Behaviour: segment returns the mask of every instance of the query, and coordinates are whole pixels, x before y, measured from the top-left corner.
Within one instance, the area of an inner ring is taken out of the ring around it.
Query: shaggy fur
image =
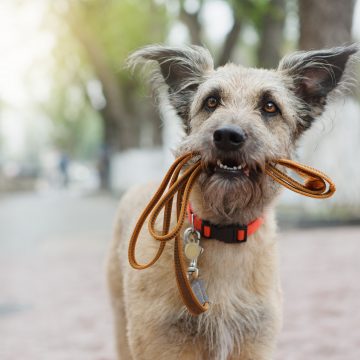
[[[211,304],[210,310],[198,317],[191,317],[184,308],[178,293],[173,272],[173,244],[168,244],[163,255],[157,264],[144,271],[132,270],[127,262],[127,243],[136,220],[155,189],[154,185],[130,190],[122,199],[108,264],[108,275],[115,318],[118,351],[120,359],[165,359],[268,360],[272,358],[277,336],[281,326],[281,294],[278,275],[276,229],[273,211],[274,202],[280,190],[279,186],[263,172],[265,162],[282,157],[291,158],[299,137],[323,111],[330,94],[334,95],[347,86],[347,62],[358,50],[355,45],[318,51],[296,53],[283,58],[277,70],[251,69],[232,64],[215,69],[209,52],[201,47],[174,48],[155,45],[143,48],[132,55],[128,61],[132,67],[140,63],[157,63],[152,77],[157,89],[166,87],[168,100],[182,119],[187,129],[187,134],[176,151],[177,156],[189,151],[199,152],[206,167],[200,175],[191,195],[192,208],[197,215],[216,224],[246,224],[260,216],[264,217],[264,225],[243,244],[227,244],[213,240],[202,240],[201,244],[205,250],[199,261],[200,273],[206,284]],[[240,150],[225,152],[216,148],[213,141],[214,131],[225,125],[238,126],[247,137]],[[247,165],[250,175],[228,176],[216,171],[217,160]],[[141,235],[138,251],[143,262],[155,253],[158,243],[145,232]],[[278,111],[273,114],[264,111],[264,106],[270,101],[276,104]],[[210,97],[216,98],[219,105],[214,109],[208,109],[205,101]]]

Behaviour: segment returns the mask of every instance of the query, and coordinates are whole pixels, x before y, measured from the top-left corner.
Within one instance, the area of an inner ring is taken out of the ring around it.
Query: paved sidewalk
[[[116,208],[116,200],[102,196],[81,197],[65,193],[56,193],[41,196],[32,194],[18,195],[0,198],[0,360],[114,360],[112,321],[104,281],[104,258],[111,234],[112,224]],[[280,236],[281,258],[281,270],[284,292],[284,327],[280,340],[276,360],[360,360],[360,280],[360,227],[284,231]]]
[[[360,255],[360,227],[339,227],[323,229],[296,231],[292,231],[281,234],[281,271],[284,294],[284,328],[280,339],[277,360],[356,360],[360,359]]]
[[[111,237],[112,225],[117,205],[115,200],[101,196],[80,197],[65,193],[55,193],[42,196],[31,195],[18,195],[8,198],[0,198],[0,360],[114,360],[112,329],[112,322],[105,284],[105,269],[104,258]]]

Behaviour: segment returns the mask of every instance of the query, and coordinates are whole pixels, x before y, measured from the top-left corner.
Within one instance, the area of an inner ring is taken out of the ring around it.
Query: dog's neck
[[[190,199],[192,208],[195,214],[202,219],[206,220],[216,225],[222,225],[239,224],[246,225],[258,218],[263,216],[265,212],[274,206],[274,200],[277,194],[273,194],[273,196],[263,197],[256,202],[244,207],[241,206],[241,198],[238,202],[236,195],[230,194],[227,198],[226,196],[220,199],[217,199],[217,204],[213,201],[209,201],[209,198],[201,192],[198,186],[195,186],[191,194]],[[238,206],[234,205],[235,203],[239,204]]]

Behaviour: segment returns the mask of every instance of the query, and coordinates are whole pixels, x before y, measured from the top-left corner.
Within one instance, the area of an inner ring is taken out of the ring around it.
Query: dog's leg
[[[241,347],[241,356],[233,356],[228,360],[273,360],[277,342],[277,336],[282,326],[282,308],[281,310],[282,297],[280,291],[275,295],[279,298],[266,310],[268,311],[267,315],[268,319],[261,328],[257,334],[253,334],[247,337]]]
[[[118,253],[118,248],[120,240],[119,224],[116,229],[114,238],[111,246],[110,255],[108,259],[107,269],[108,281],[114,316],[117,353],[120,360],[132,360],[128,343],[127,334],[127,321],[125,311],[125,306],[123,296],[123,274],[120,265],[120,261]]]
[[[147,360],[151,359],[162,360],[204,360],[208,358],[203,356],[197,345],[187,342],[183,343],[180,341],[175,339],[171,339],[167,336],[159,336],[159,332],[161,333],[164,331],[154,331],[154,328],[149,330],[142,327],[140,323],[134,324],[130,320],[129,327],[129,339],[131,351],[134,360]]]
[[[253,344],[248,344],[243,348],[241,356],[234,357],[230,357],[230,359],[228,360],[273,360],[274,356],[274,352],[276,343],[274,342],[270,342],[272,343],[266,343],[259,345],[259,343]]]
[[[128,338],[130,350],[134,360],[147,360],[151,359],[162,360],[202,360],[207,358],[200,355],[199,345],[193,342],[182,329],[177,318],[178,313],[177,308],[181,309],[180,301],[175,291],[173,275],[170,271],[162,275],[161,279],[158,278],[159,270],[151,267],[141,274],[133,270],[125,273],[124,282],[124,294],[128,324]]]

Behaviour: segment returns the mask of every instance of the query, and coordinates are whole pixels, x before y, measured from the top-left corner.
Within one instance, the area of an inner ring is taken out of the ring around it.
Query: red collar
[[[238,243],[245,242],[248,236],[256,232],[263,223],[263,218],[258,218],[253,221],[247,225],[232,224],[232,225],[221,226],[213,224],[206,220],[204,220],[195,215],[189,202],[187,209],[188,217],[190,223],[193,223],[195,230],[199,231],[202,237],[209,239],[215,239],[227,243]]]

